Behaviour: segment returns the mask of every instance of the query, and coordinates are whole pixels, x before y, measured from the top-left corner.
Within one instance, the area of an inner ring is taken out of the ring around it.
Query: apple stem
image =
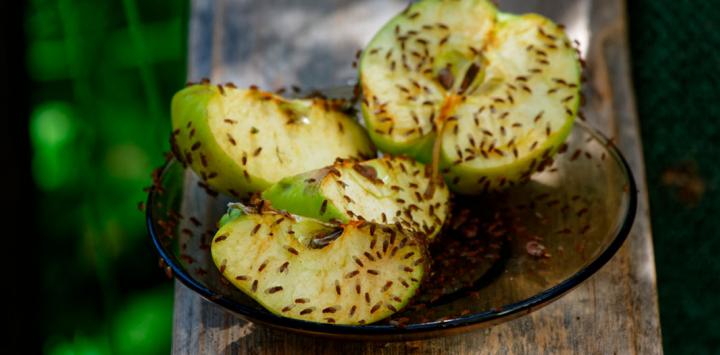
[[[435,139],[433,143],[432,153],[430,182],[427,189],[424,194],[424,197],[428,199],[434,195],[435,188],[435,184],[439,183],[442,178],[440,171],[440,153],[442,145],[442,139],[447,120],[441,118],[435,122],[435,125],[437,134]]]

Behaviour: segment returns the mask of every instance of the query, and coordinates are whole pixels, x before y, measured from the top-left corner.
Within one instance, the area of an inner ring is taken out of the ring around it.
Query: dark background
[[[629,0],[630,37],[637,105],[642,131],[655,251],[663,340],[667,354],[684,353],[691,354],[720,353],[720,148],[720,2],[710,1]]]
[[[138,354],[168,353],[170,344],[172,308],[172,285],[156,267],[157,260],[149,244],[137,203],[142,200],[152,167],[161,163],[169,128],[168,103],[172,94],[182,86],[185,78],[185,49],[188,11],[186,1],[136,1],[31,0],[25,4],[1,2],[0,77],[2,81],[0,137],[4,191],[3,226],[3,290],[12,296],[5,303],[5,323],[10,326],[3,347],[22,353],[87,354],[133,353]],[[629,0],[630,38],[638,111],[640,117],[650,199],[664,347],[668,354],[720,353],[720,223],[720,147],[720,53],[720,7],[713,1]]]

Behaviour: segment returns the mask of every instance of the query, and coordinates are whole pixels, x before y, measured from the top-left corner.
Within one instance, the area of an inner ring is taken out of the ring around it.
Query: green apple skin
[[[174,130],[171,140],[174,154],[179,161],[188,166],[200,176],[214,173],[218,174],[210,180],[213,188],[237,197],[245,196],[252,192],[259,191],[270,185],[273,182],[257,177],[248,181],[244,174],[245,170],[236,158],[226,153],[216,139],[207,121],[210,114],[221,110],[218,102],[220,93],[216,87],[209,85],[192,85],[178,92],[173,98],[171,108],[172,123]],[[198,142],[202,142],[201,151],[192,151],[192,146]],[[194,139],[189,139],[189,132],[195,128]],[[202,160],[203,155],[206,161],[204,166]]]
[[[333,202],[327,200],[320,190],[322,180],[328,173],[328,168],[323,168],[318,170],[284,178],[264,191],[261,195],[263,199],[269,201],[272,207],[309,218],[312,218],[327,222],[335,221],[342,223],[347,223],[350,219],[346,214],[339,210]],[[323,203],[326,204],[323,210]]]
[[[385,135],[378,134],[374,129],[374,121],[365,119],[365,121],[370,138],[378,149],[385,153],[398,156],[403,155],[409,156],[424,164],[431,164],[432,160],[432,156],[433,144],[436,137],[436,133],[432,132],[426,135],[422,138],[416,141],[410,142],[393,142],[390,138]],[[371,114],[367,112],[368,108],[366,104],[361,103],[361,111],[364,117],[369,117]]]

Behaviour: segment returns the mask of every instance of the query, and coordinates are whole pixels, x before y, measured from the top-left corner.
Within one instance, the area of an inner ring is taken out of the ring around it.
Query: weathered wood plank
[[[345,342],[321,340],[276,331],[248,323],[205,301],[180,284],[176,284],[173,354],[218,353],[371,353],[394,354],[409,353],[579,353],[583,354],[610,353],[662,353],[655,281],[655,274],[643,160],[628,63],[625,5],[623,0],[588,1],[550,1],[509,0],[500,2],[500,8],[515,11],[535,10],[566,24],[572,35],[581,40],[588,60],[587,116],[591,124],[613,137],[633,168],[639,189],[639,210],[633,230],[618,254],[597,274],[560,300],[528,316],[491,328],[457,336],[422,341],[386,344]],[[193,0],[190,31],[189,80],[210,77],[215,81],[233,81],[240,85],[256,84],[269,88],[301,83],[305,86],[328,87],[352,80],[355,71],[350,65],[356,52],[384,21],[404,6],[404,2],[376,0],[362,2],[345,0],[303,1]]]

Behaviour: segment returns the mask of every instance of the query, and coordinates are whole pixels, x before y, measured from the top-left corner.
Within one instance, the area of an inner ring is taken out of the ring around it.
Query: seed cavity
[[[448,66],[440,70],[438,74],[437,79],[438,81],[445,90],[450,90],[452,87],[454,83],[454,77],[450,69],[450,68],[449,64]],[[446,36],[445,41],[447,38]]]
[[[354,164],[352,167],[354,171],[355,171],[359,174],[372,182],[376,182],[378,180],[377,176],[377,172],[375,168],[374,167],[360,164]]]
[[[460,87],[459,94],[464,94],[465,92],[478,75],[480,67],[475,63],[472,63],[466,72]]]
[[[322,203],[320,209],[320,215],[324,215],[326,211],[328,202],[329,201],[325,199]]]

